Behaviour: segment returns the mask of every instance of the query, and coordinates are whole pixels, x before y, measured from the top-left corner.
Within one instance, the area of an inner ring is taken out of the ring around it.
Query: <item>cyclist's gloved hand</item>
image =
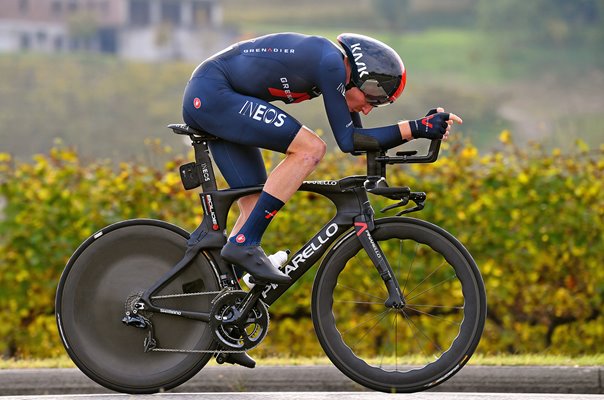
[[[425,138],[433,140],[435,139],[439,140],[442,139],[448,126],[448,121],[450,118],[450,114],[443,112],[437,112],[433,109],[428,112],[427,116],[421,119],[409,121],[411,131],[413,138]]]

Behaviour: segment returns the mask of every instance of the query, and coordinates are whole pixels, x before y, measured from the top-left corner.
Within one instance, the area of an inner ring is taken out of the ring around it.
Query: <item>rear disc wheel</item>
[[[58,326],[65,348],[76,365],[93,380],[109,389],[129,393],[152,393],[175,387],[195,375],[209,360],[216,345],[207,323],[164,314],[144,315],[152,321],[159,348],[192,349],[209,352],[199,353],[165,352],[144,352],[144,343],[149,330],[122,324],[125,313],[140,294],[150,287],[175,265],[185,255],[188,233],[174,225],[154,220],[132,220],[111,225],[88,239],[77,250],[69,261],[59,283],[56,300],[56,314]],[[218,280],[211,264],[203,254],[199,254],[193,261],[156,295],[203,292],[207,294],[153,300],[156,305],[174,309],[209,312],[212,300],[219,288]]]

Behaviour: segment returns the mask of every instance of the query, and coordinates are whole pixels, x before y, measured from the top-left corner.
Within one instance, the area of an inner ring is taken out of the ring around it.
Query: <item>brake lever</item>
[[[386,207],[380,210],[381,213],[383,213],[392,209],[404,206],[407,204],[408,204],[409,200],[408,198],[403,198],[402,201]]]
[[[410,195],[409,200],[414,202],[417,206],[407,209],[406,209],[396,214],[396,216],[401,216],[401,215],[410,213],[422,210],[425,206],[425,202],[427,197],[425,192],[412,192]]]
[[[403,210],[396,214],[396,216],[401,216],[401,215],[422,210],[425,207],[426,195],[424,192],[412,192],[407,196],[406,196],[399,202],[386,207],[379,211],[383,213],[392,209],[402,207],[406,205],[411,201],[415,203],[415,206],[408,209]]]

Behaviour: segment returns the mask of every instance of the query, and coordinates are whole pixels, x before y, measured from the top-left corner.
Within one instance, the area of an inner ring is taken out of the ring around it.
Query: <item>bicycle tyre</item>
[[[184,256],[189,234],[180,228],[162,221],[137,219],[125,221],[108,226],[86,240],[71,257],[60,279],[56,297],[56,316],[59,332],[67,352],[78,368],[94,381],[112,390],[128,393],[146,394],[170,389],[190,379],[207,363],[212,353],[144,352],[143,342],[149,330],[124,325],[121,321],[125,313],[125,303],[129,296],[140,294],[152,285]],[[151,317],[159,347],[185,349],[214,350],[216,345],[207,323],[163,314],[155,314]],[[158,294],[218,291],[220,286],[211,262],[201,253]],[[211,295],[155,300],[159,306],[209,312]]]
[[[375,221],[374,240],[379,243],[395,274],[407,303],[402,310],[387,309],[383,304],[388,296],[382,280],[353,231],[349,232],[331,249],[318,270],[313,288],[312,317],[317,337],[326,354],[337,368],[354,381],[366,387],[383,392],[414,392],[429,389],[452,377],[469,359],[479,343],[486,317],[486,295],[483,281],[477,266],[469,253],[460,242],[442,228],[424,221],[410,218],[383,218]]]

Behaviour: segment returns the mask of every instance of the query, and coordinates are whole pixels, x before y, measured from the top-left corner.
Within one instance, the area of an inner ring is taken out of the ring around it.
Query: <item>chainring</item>
[[[267,307],[263,302],[257,301],[248,314],[240,323],[236,323],[235,320],[241,305],[247,293],[243,291],[238,290],[236,291],[229,291],[221,295],[213,301],[213,306],[211,311],[210,326],[213,336],[226,350],[239,351],[247,351],[259,345],[265,337],[268,331],[269,323],[269,316]]]

